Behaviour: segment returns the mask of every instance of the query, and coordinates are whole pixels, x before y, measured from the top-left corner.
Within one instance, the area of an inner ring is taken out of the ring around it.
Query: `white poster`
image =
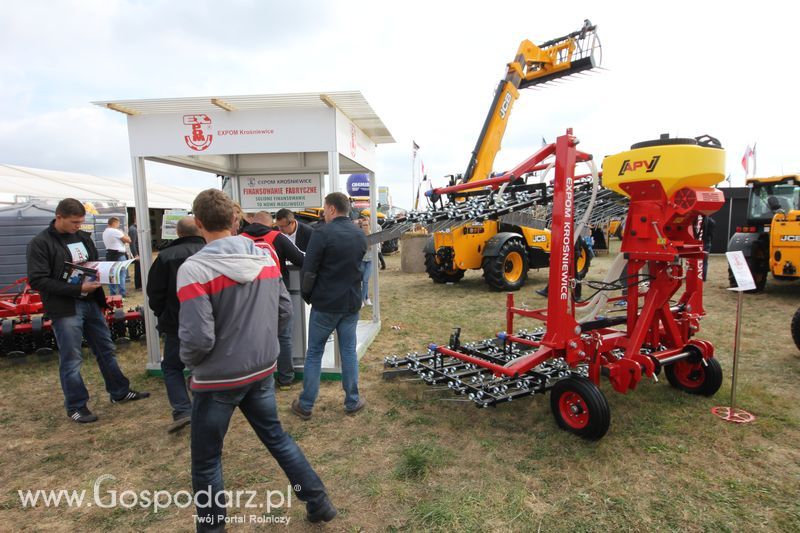
[[[732,252],[726,252],[729,265],[737,283],[737,287],[729,290],[740,291],[748,291],[756,288],[751,272],[742,251],[734,251]]]
[[[188,212],[184,210],[165,210],[162,219],[161,238],[167,240],[174,240],[178,238],[176,229],[178,221],[187,216]]]
[[[283,208],[297,210],[309,207],[321,207],[323,199],[322,194],[322,175],[317,173],[308,174],[282,174],[251,176],[240,176],[239,181],[240,205],[245,211],[262,210],[273,212]]]

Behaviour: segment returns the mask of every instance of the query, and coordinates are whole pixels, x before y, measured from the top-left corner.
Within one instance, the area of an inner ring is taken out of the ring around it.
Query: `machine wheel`
[[[386,255],[394,253],[398,251],[399,247],[399,239],[391,239],[386,241],[381,244],[381,252]]]
[[[551,409],[557,424],[563,429],[588,440],[598,440],[605,435],[610,425],[610,409],[607,400],[599,388],[587,378],[580,376],[573,376],[557,382],[551,391],[550,396]]]
[[[491,289],[501,291],[514,291],[520,289],[525,283],[529,266],[528,261],[527,250],[521,239],[511,238],[502,245],[497,256],[484,258],[483,263],[484,276]]]
[[[426,271],[431,279],[436,283],[449,283],[447,282],[457,283],[464,277],[465,271],[459,269],[447,270],[440,264],[437,261],[436,254],[425,254],[425,263]]]
[[[718,361],[713,358],[706,360],[707,366],[697,357],[690,357],[665,366],[664,371],[669,383],[674,387],[690,394],[713,396],[721,386],[723,378],[722,370]]]
[[[800,308],[798,308],[793,317],[791,324],[791,330],[793,339],[798,349],[800,349]]]
[[[575,256],[575,271],[577,279],[583,279],[589,271],[591,260],[591,255],[587,244],[583,239],[579,239],[576,245]]]

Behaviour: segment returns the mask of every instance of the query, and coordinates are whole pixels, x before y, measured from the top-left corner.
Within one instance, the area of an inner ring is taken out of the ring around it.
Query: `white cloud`
[[[89,106],[89,101],[106,99],[345,90],[361,90],[397,139],[398,145],[379,147],[378,181],[391,185],[396,202],[410,204],[410,139],[418,141],[428,174],[443,183],[442,175],[464,171],[497,83],[522,38],[537,42],[578,29],[586,16],[598,25],[608,71],[538,91],[524,91],[515,106],[496,166],[499,171],[515,164],[538,148],[544,135],[549,142],[570,126],[583,141],[581,148],[600,157],[665,132],[680,136],[715,135],[728,150],[728,171],[740,181],[743,174],[739,161],[747,143],[758,142],[759,174],[800,171],[800,157],[794,145],[794,127],[798,121],[792,56],[798,8],[791,4],[768,1],[757,3],[677,1],[655,5],[639,2],[574,2],[569,5],[410,1],[395,4],[359,1],[327,2],[146,2],[97,0],[92,2],[18,2],[5,6],[0,31],[0,162],[103,174],[130,172],[124,117]],[[155,180],[193,180],[184,172],[153,165],[148,175]]]

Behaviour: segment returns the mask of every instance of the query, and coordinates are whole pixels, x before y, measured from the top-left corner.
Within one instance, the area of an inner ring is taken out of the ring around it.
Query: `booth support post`
[[[149,270],[152,263],[151,233],[144,157],[132,157],[132,163],[137,231],[140,245],[139,249],[140,253],[139,257],[143,288],[146,288],[149,276]],[[143,290],[144,300],[143,311],[148,356],[147,367],[148,372],[160,372],[161,355],[159,334],[156,328],[156,318],[149,306],[146,290]]]
[[[329,190],[325,193],[327,194],[338,191],[338,179],[340,170],[339,163],[339,156],[336,144],[336,137],[334,134],[333,150],[328,153],[328,164]],[[341,368],[341,356],[339,346],[338,333],[334,330],[334,363],[336,368]]]
[[[372,250],[370,252],[372,256],[371,267],[373,270],[371,278],[372,282],[373,299],[372,316],[373,322],[380,322],[380,307],[379,284],[378,278],[380,269],[378,268],[380,243],[372,246]],[[375,176],[374,172],[368,172],[369,184],[370,220],[370,233],[379,232],[377,212],[377,189]]]

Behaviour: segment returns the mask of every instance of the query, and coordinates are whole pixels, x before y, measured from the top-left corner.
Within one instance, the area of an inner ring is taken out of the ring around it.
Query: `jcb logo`
[[[507,92],[504,98],[503,102],[499,111],[500,119],[504,119],[510,106],[512,100],[512,96],[510,92]]]
[[[544,235],[535,235],[533,238],[533,242],[538,243],[542,243],[547,241],[547,237]]]
[[[660,156],[656,155],[650,161],[644,160],[634,161],[624,160],[618,174],[620,177],[629,171],[635,171],[641,168],[645,168],[647,173],[653,172],[660,159]]]
[[[780,241],[785,242],[800,242],[800,235],[783,235],[780,239]]]

